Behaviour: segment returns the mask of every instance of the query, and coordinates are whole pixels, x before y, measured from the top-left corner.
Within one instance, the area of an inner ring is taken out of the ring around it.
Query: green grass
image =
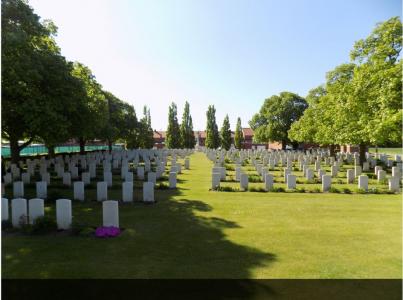
[[[402,155],[402,148],[378,148],[378,153],[382,153],[390,155],[394,155],[399,154],[397,155]],[[376,153],[376,148],[369,148],[369,152],[372,153]]]
[[[400,195],[376,195],[316,193],[210,192],[212,163],[201,153],[196,153],[190,157],[191,170],[185,170],[179,177],[178,190],[155,190],[157,204],[145,205],[139,202],[120,206],[120,225],[124,230],[120,237],[109,239],[102,239],[56,234],[38,236],[2,235],[2,275],[6,278],[402,278],[402,203]],[[74,219],[86,222],[93,226],[102,225],[101,204],[94,201],[86,201],[85,203],[73,202]],[[121,199],[121,189],[111,189],[109,199]],[[46,213],[55,215],[54,204],[46,203]],[[141,189],[135,185],[135,199],[140,200]],[[95,191],[89,191],[86,195],[88,199],[94,199]],[[70,189],[59,190],[67,195],[73,194]],[[5,191],[10,195],[10,187]],[[263,183],[254,183],[257,187]]]

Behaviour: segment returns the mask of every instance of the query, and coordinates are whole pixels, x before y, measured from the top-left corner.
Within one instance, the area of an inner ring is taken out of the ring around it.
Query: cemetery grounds
[[[119,203],[119,222],[123,231],[119,237],[104,239],[61,232],[39,235],[29,235],[18,232],[2,233],[2,278],[402,278],[402,200],[400,194],[387,194],[387,183],[377,181],[372,169],[369,173],[369,186],[375,193],[360,194],[356,183],[346,184],[346,169],[355,168],[351,165],[343,165],[336,178],[332,178],[332,192],[319,192],[321,185],[317,182],[307,182],[295,164],[293,172],[297,177],[297,190],[286,190],[281,167],[269,172],[274,174],[274,186],[285,188],[280,192],[267,192],[263,190],[264,184],[253,166],[247,163],[242,167],[249,177],[249,191],[239,191],[239,182],[235,182],[234,162],[226,162],[227,173],[226,180],[220,184],[226,191],[211,191],[211,171],[214,164],[201,152],[190,155],[190,169],[178,175],[177,189],[167,189],[167,176],[158,181],[155,191],[156,204],[147,205],[141,202],[141,190],[142,182],[135,179],[134,190],[134,203],[127,204]],[[102,168],[98,167],[97,176],[85,190],[85,202],[73,200],[73,221],[96,227],[102,225],[102,204],[96,201],[96,181],[102,181]],[[73,199],[73,188],[64,186],[55,173],[51,173],[51,184],[48,188],[48,198],[45,203],[45,214],[55,216],[55,199]],[[122,196],[120,169],[113,171],[113,186],[108,189],[108,199],[120,200]],[[35,198],[35,178],[30,178],[33,184],[25,185],[25,199]],[[12,185],[7,185],[4,198],[12,199]],[[326,165],[325,170],[329,173],[330,167]],[[171,164],[168,159],[167,170]]]

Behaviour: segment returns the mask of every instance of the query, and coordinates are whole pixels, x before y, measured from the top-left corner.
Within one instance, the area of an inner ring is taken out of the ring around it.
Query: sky
[[[355,41],[367,37],[378,23],[395,16],[401,16],[402,10],[401,0],[340,0],[336,1],[318,0],[165,0],[29,0],[29,4],[42,19],[51,19],[59,29],[56,40],[64,56],[71,61],[78,61],[88,66],[104,89],[110,91],[119,98],[133,105],[141,118],[144,104],[150,108],[153,129],[166,131],[168,118],[168,106],[174,101],[178,107],[178,119],[181,120],[185,101],[189,102],[195,130],[204,130],[206,126],[206,113],[208,105],[213,104],[216,109],[217,125],[221,127],[225,114],[229,115],[231,127],[234,131],[237,118],[241,118],[243,127],[248,127],[248,122],[260,108],[266,98],[284,91],[290,91],[305,97],[309,90],[325,82],[326,73],[338,65],[349,61],[349,53]]]

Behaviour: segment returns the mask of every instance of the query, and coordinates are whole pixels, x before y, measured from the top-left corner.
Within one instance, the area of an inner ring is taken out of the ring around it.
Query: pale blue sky
[[[142,113],[143,104],[147,104],[151,110],[153,128],[166,130],[168,106],[172,101],[177,102],[180,120],[185,100],[189,101],[195,129],[204,129],[206,125],[206,112],[208,104],[215,104],[217,112],[217,122],[220,128],[225,114],[229,114],[232,130],[235,126],[236,118],[240,115],[244,128],[255,112],[259,110],[265,98],[286,90],[305,96],[309,90],[324,82],[326,73],[337,65],[349,61],[349,53],[355,41],[368,35],[378,22],[382,22],[393,16],[401,16],[401,2],[397,0],[281,0],[252,1],[218,0],[145,0],[141,1],[125,0],[29,0],[30,4],[43,19],[53,19],[59,29],[57,40],[64,56],[73,61],[77,60],[89,66],[103,87],[122,99],[134,105],[138,115]]]

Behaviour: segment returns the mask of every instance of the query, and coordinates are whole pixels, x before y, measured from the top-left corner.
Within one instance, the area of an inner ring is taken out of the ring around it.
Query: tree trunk
[[[111,140],[108,140],[108,147],[110,154],[112,151],[112,144],[113,144]]]
[[[365,157],[366,151],[366,145],[364,144],[360,144],[359,147],[359,155],[360,165],[362,166],[363,164],[366,160],[366,155]]]
[[[333,157],[335,156],[335,146],[336,145],[332,144],[330,145],[329,146],[330,156]]]
[[[86,140],[85,142],[84,138],[80,137],[82,138],[79,138],[80,154],[83,154],[81,155],[85,154],[85,148]]]
[[[18,164],[17,163],[19,162],[20,158],[20,149],[18,143],[18,138],[13,137],[12,139],[10,136],[10,143],[11,159],[12,163]]]
[[[48,154],[50,158],[56,157],[55,156],[55,147],[54,145],[50,145],[45,147],[49,148],[48,149]]]
[[[282,145],[281,144],[282,150],[286,150],[286,141],[282,140],[284,141],[281,141]]]

